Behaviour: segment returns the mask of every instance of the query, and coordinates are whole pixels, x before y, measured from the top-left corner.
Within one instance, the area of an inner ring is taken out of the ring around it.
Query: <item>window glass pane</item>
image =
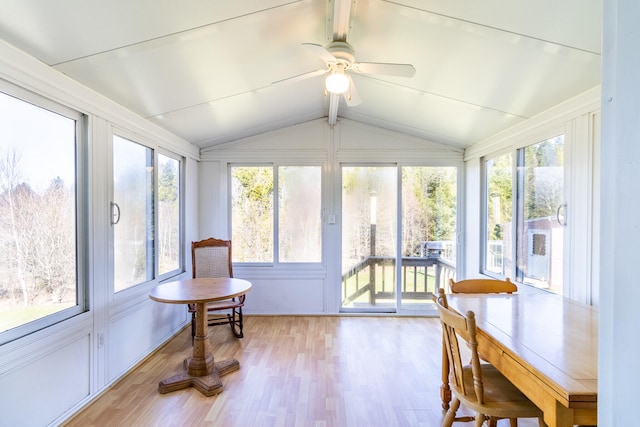
[[[114,200],[119,209],[119,221],[114,226],[114,288],[117,292],[152,279],[154,266],[153,255],[154,242],[153,229],[153,150],[118,136],[113,137],[113,158]]]
[[[562,293],[563,275],[564,226],[558,215],[564,209],[564,136],[558,136],[524,148],[519,151],[519,191],[518,208],[519,212],[518,233],[518,280],[539,287],[547,288],[556,293]]]
[[[395,272],[396,258],[397,196],[397,167],[342,167],[342,308],[396,310],[396,276]]]
[[[512,274],[512,202],[513,176],[513,155],[509,153],[485,161],[484,165],[485,171],[485,185],[486,191],[485,210],[485,233],[486,239],[484,243],[484,270],[505,276]]]
[[[418,308],[431,302],[431,296],[436,288],[437,269],[447,269],[451,275],[455,272],[456,253],[457,193],[457,167],[402,167],[402,249],[403,263],[401,283],[403,308]]]
[[[321,219],[320,215],[321,203],[321,168],[317,166],[285,166],[278,169],[279,229],[279,262],[321,262],[322,255],[321,250]]]
[[[273,201],[274,183],[273,168],[269,166],[232,166],[231,171],[232,236],[233,249],[232,254],[234,262],[274,262],[274,206]]]
[[[403,256],[411,256],[431,254],[455,262],[456,258],[457,182],[457,167],[402,167],[403,208],[403,223],[402,252]]]
[[[0,93],[0,252],[0,333],[78,305],[77,251],[76,178],[76,137],[77,121],[10,96]]]
[[[159,165],[158,178],[158,249],[159,275],[172,271],[180,269],[180,258],[181,253],[180,236],[180,161],[163,155],[159,153],[158,158]]]

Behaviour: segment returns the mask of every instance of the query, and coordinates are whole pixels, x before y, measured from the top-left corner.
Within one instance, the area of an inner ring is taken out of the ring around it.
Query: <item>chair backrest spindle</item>
[[[473,386],[478,403],[484,403],[484,389],[482,379],[482,369],[477,349],[476,328],[475,315],[472,311],[468,311],[465,317],[450,310],[448,306],[444,289],[441,288],[436,299],[436,304],[442,325],[443,333],[443,339],[447,354],[450,366],[451,378],[459,388],[466,392],[467,384],[464,377],[462,357],[458,340],[458,336],[462,337],[469,345],[471,352],[471,362],[473,377]]]

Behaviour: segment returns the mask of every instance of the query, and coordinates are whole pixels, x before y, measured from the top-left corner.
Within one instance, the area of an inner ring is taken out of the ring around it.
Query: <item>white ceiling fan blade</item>
[[[323,46],[317,44],[309,43],[304,43],[302,44],[311,50],[314,54],[322,59],[327,62],[334,62],[338,60]]]
[[[416,69],[410,64],[382,63],[361,62],[363,63],[356,63],[352,65],[352,69],[357,72],[371,74],[378,74],[394,76],[409,77],[414,77]]]
[[[321,69],[305,73],[295,76],[284,79],[271,83],[272,87],[273,85],[288,84],[293,83],[321,75],[327,73],[327,69]]]
[[[357,106],[361,103],[361,99],[358,92],[354,82],[352,78],[349,73],[346,73],[349,80],[349,89],[343,93],[343,95],[347,105],[351,107]]]

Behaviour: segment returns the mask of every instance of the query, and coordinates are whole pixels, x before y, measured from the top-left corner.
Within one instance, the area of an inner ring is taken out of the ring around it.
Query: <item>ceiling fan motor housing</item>
[[[327,47],[327,51],[333,55],[338,61],[346,63],[349,67],[354,62],[355,54],[354,50],[350,44],[346,42],[334,41]]]

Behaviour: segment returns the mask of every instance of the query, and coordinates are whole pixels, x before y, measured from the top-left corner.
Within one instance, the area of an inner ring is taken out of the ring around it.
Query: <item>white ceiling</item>
[[[326,44],[345,35],[360,62],[413,63],[417,73],[411,78],[356,74],[352,75],[363,103],[350,108],[336,95],[338,121],[342,117],[464,148],[600,84],[601,0],[335,0],[336,11],[347,11],[347,18],[335,12],[333,0],[55,0],[0,0],[0,38],[175,134],[203,148],[301,122],[329,116],[330,98],[325,96],[323,75],[287,84],[271,84],[326,66],[301,43]]]

